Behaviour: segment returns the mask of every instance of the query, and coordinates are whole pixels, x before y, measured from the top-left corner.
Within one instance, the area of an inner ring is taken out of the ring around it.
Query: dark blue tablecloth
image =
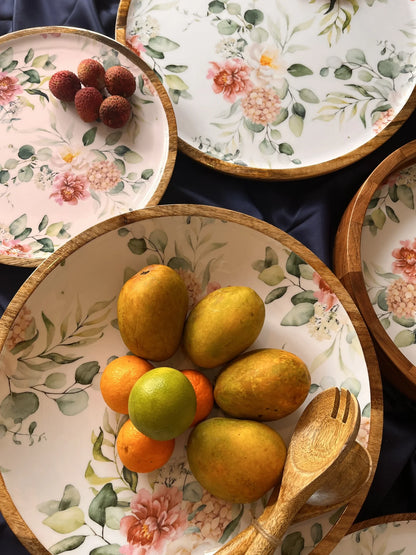
[[[391,152],[414,138],[416,114],[413,114],[398,132],[380,148],[362,160],[346,168],[325,176],[300,181],[278,182],[263,182],[236,178],[216,172],[179,153],[171,181],[160,204],[183,203],[194,203],[225,207],[257,217],[282,229],[298,239],[332,268],[332,252],[335,234],[344,210],[359,187],[378,164]],[[385,419],[381,454],[373,484],[357,520],[401,512],[416,512],[416,405],[383,380]],[[113,37],[119,0],[0,0],[0,34],[30,27],[46,25],[64,25],[87,28]],[[14,294],[31,272],[29,269],[0,265],[0,316]],[[27,554],[0,514],[0,555]]]

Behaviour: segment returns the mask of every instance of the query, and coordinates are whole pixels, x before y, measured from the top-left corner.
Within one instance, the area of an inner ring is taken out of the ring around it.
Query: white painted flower
[[[285,76],[287,71],[287,65],[281,54],[281,50],[273,44],[252,43],[247,49],[247,62],[253,70],[251,74],[252,80],[257,82],[258,85],[267,86],[277,86],[281,85],[282,80]]]
[[[148,16],[141,16],[137,17],[134,21],[134,34],[139,35],[140,39],[143,44],[148,44],[149,40],[159,34],[160,26],[158,21],[154,17]]]
[[[68,144],[60,147],[56,149],[51,159],[50,164],[53,168],[60,171],[60,172],[71,171],[81,172],[86,170],[89,166],[89,152],[82,146]]]

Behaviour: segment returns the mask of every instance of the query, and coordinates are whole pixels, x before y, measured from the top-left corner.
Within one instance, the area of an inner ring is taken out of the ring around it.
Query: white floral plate
[[[173,457],[160,471],[138,475],[123,468],[116,454],[115,439],[123,419],[106,408],[99,390],[100,375],[110,358],[127,353],[116,325],[116,298],[125,279],[149,263],[163,263],[175,268],[186,280],[192,305],[212,289],[231,284],[251,285],[266,302],[266,323],[253,348],[265,346],[289,349],[305,360],[312,374],[312,388],[305,404],[318,392],[333,385],[349,388],[358,398],[363,415],[359,440],[370,449],[375,471],[381,441],[382,403],[380,379],[374,351],[364,324],[354,304],[337,279],[312,253],[280,230],[251,217],[223,209],[188,205],[149,207],[101,223],[66,244],[35,270],[8,306],[0,322],[0,466],[4,483],[0,480],[0,509],[20,539],[38,555],[43,545],[53,553],[114,554],[120,551],[165,554],[211,554],[261,512],[265,500],[246,506],[226,504],[206,493],[191,475],[186,459],[185,446],[188,432],[177,438]],[[303,547],[298,553],[327,553],[351,525],[367,493],[372,478],[348,506],[290,528],[284,546],[295,544]],[[301,408],[295,414],[272,424],[288,442]],[[159,362],[182,369],[192,367],[180,349],[171,360]],[[214,380],[216,370],[205,371]]]
[[[0,129],[3,137],[0,146],[0,263],[35,266],[69,239],[88,227],[115,215],[158,203],[166,188],[173,170],[177,146],[176,123],[170,99],[152,71],[127,48],[104,36],[89,31],[64,27],[43,27],[11,33],[0,38]],[[50,77],[55,71],[66,69],[76,72],[79,61],[89,57],[97,59],[106,67],[121,65],[129,68],[136,76],[137,90],[130,100],[133,107],[133,119],[122,129],[112,129],[99,122],[85,123],[78,117],[73,103],[61,103],[50,93],[48,85]]]
[[[137,53],[160,77],[173,102],[178,124],[179,146],[192,157],[217,169],[237,175],[271,179],[307,177],[332,171],[355,161],[380,145],[407,119],[414,107],[413,91],[415,66],[416,4],[411,0],[293,0],[289,1],[251,0],[175,0],[163,2],[156,0],[120,0],[115,37]]]
[[[338,231],[335,253],[336,274],[340,277],[355,300],[381,350],[393,364],[388,367],[388,377],[409,396],[416,398],[416,232],[415,228],[416,216],[415,210],[416,184],[416,141],[412,141],[392,153],[372,173],[357,192],[343,218]]]
[[[376,518],[354,525],[351,532],[341,540],[332,552],[332,555],[377,555],[382,554],[398,555],[404,553],[413,553],[415,548],[416,526],[415,513],[408,514],[397,514]]]

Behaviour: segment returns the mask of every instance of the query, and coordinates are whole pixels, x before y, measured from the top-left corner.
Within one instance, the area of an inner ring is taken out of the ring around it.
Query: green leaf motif
[[[120,553],[120,545],[118,544],[108,544],[110,545],[106,545],[95,548],[90,551],[89,555],[119,555]]]
[[[73,416],[79,414],[87,408],[89,399],[88,395],[85,391],[78,388],[73,388],[55,400],[60,411],[66,416]]]
[[[266,296],[265,300],[265,304],[269,304],[274,301],[283,296],[287,291],[288,287],[284,285],[284,287],[275,288]]]
[[[412,188],[406,185],[398,185],[397,188],[397,195],[399,200],[407,207],[413,210],[414,208],[414,198]]]
[[[0,68],[3,69],[10,65],[10,64],[13,60],[13,49],[14,48],[10,47],[0,53]]]
[[[304,118],[296,114],[294,114],[289,117],[289,127],[292,132],[296,137],[300,137],[302,134],[304,126]]]
[[[87,536],[83,535],[77,535],[75,536],[67,537],[53,545],[54,546],[49,547],[49,551],[50,551],[52,555],[59,555],[67,551],[71,551],[76,549],[83,544]]]
[[[281,549],[283,554],[300,555],[304,548],[305,542],[303,537],[300,532],[293,532],[295,533],[288,534],[283,541]]]
[[[374,224],[378,229],[382,230],[386,220],[386,216],[384,212],[380,208],[376,208],[371,214],[371,217]]]
[[[309,302],[304,302],[296,305],[284,316],[281,322],[281,326],[301,326],[307,323],[314,314],[314,305]]]
[[[279,152],[288,156],[293,155],[294,151],[292,147],[289,143],[284,142],[279,145]]]
[[[88,146],[90,145],[94,142],[96,135],[97,131],[97,127],[94,127],[86,131],[82,137],[82,142],[84,146]]]
[[[388,205],[386,205],[386,213],[390,220],[394,222],[395,223],[400,223],[400,220],[393,209],[393,208]]]
[[[297,277],[300,277],[301,274],[300,269],[300,265],[304,265],[305,264],[304,260],[295,253],[291,252],[287,260],[286,265],[286,269],[288,273]]]
[[[122,135],[122,132],[120,131],[115,131],[117,132],[113,132],[108,135],[107,136],[105,140],[105,144],[110,146],[116,144],[120,139]]]
[[[415,342],[415,333],[410,330],[402,330],[395,336],[394,340],[394,344],[399,348],[404,348],[414,344]]]
[[[346,60],[350,63],[358,64],[359,65],[363,65],[367,63],[366,59],[365,54],[362,50],[357,48],[352,48],[354,49],[349,49],[346,54]]]
[[[319,103],[319,99],[315,93],[311,90],[307,88],[304,88],[299,91],[300,98],[305,102],[310,103]]]
[[[165,81],[167,85],[170,89],[181,91],[187,90],[188,89],[188,85],[184,82],[182,78],[175,74],[167,74],[169,75],[165,75]]]
[[[22,72],[28,77],[27,81],[30,83],[36,83],[36,84],[40,83],[41,80],[40,79],[39,73],[37,70],[33,69],[29,69]]]
[[[124,466],[123,467],[122,472],[123,478],[133,492],[136,492],[138,481],[138,476],[136,472],[133,472],[128,469]]]
[[[63,534],[67,534],[72,532],[76,530],[82,526],[85,522],[84,514],[81,508],[77,507],[72,507],[58,512],[50,516],[43,520],[43,524],[44,524],[56,532]]]
[[[91,362],[86,362],[82,364],[76,369],[75,376],[75,381],[82,385],[88,385],[92,383],[93,379],[100,369],[99,363],[96,361],[89,361]]]
[[[308,75],[312,75],[313,71],[306,66],[302,64],[296,63],[298,64],[293,64],[289,67],[287,71],[294,77],[302,77]]]
[[[216,0],[212,0],[214,1],[209,2],[208,7],[208,11],[215,14],[220,13],[225,9],[225,5],[222,1]]]
[[[104,439],[104,434],[102,429],[100,427],[100,431],[93,445],[93,455],[94,459],[99,461],[108,462],[112,460],[105,456],[104,456],[102,452],[102,447]]]
[[[257,9],[249,9],[244,13],[244,17],[245,21],[252,25],[256,26],[257,25],[264,21],[264,16],[263,12]]]
[[[105,511],[107,507],[113,506],[113,507],[117,505],[117,495],[114,491],[113,487],[111,483],[106,483],[103,487],[99,492],[93,499],[90,504],[88,512],[90,518],[99,525],[104,526],[106,520],[105,516]]]
[[[26,227],[27,221],[27,216],[26,214],[22,214],[22,215],[15,219],[9,226],[9,231],[11,235],[15,237],[22,233]]]
[[[291,299],[292,304],[295,305],[305,302],[314,304],[318,301],[312,290],[306,290],[308,291],[303,291],[292,296]]]
[[[397,62],[392,59],[385,60],[381,60],[377,65],[378,70],[382,76],[392,79],[397,78],[400,74],[401,70],[401,66]]]
[[[151,49],[158,52],[167,52],[172,51],[179,48],[179,44],[165,37],[160,36],[150,37],[148,44]]]
[[[4,398],[0,405],[0,415],[5,418],[9,418],[14,421],[23,420],[35,413],[39,407],[39,400],[36,394],[32,392],[13,393],[13,391]]]
[[[314,544],[315,545],[319,543],[322,539],[323,538],[323,534],[322,525],[319,523],[314,523],[311,527],[311,537]]]
[[[34,174],[33,170],[30,165],[24,167],[19,169],[18,173],[18,177],[19,181],[26,183],[30,182],[32,179]]]
[[[239,25],[233,21],[231,20],[223,20],[218,23],[217,28],[219,33],[223,35],[231,35],[236,32],[239,27]]]
[[[338,79],[343,80],[347,80],[351,78],[352,74],[352,69],[348,66],[344,64],[337,68],[334,72],[334,76]]]
[[[61,500],[60,499],[58,510],[61,511],[65,510],[71,507],[75,507],[79,505],[80,501],[80,494],[77,488],[76,488],[71,484],[67,484],[64,489],[64,491]]]
[[[26,160],[33,156],[35,153],[35,149],[30,145],[24,145],[19,148],[18,153],[19,158]]]
[[[274,265],[267,267],[259,274],[258,279],[259,279],[268,285],[273,286],[278,284],[285,278],[285,274],[282,268],[278,264],[274,264]]]
[[[47,388],[54,389],[59,389],[65,386],[66,382],[66,375],[62,373],[51,373],[46,379],[44,383],[44,384]]]
[[[139,255],[143,254],[147,249],[147,247],[146,242],[144,238],[133,238],[128,241],[128,247],[130,251],[134,254]]]
[[[168,242],[168,237],[166,233],[162,230],[155,230],[151,232],[149,236],[149,240],[159,251],[164,252]]]

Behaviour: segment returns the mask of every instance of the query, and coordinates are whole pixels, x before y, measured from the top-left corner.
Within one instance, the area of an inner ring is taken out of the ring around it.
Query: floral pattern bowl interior
[[[173,103],[178,123],[179,147],[192,157],[217,169],[234,174],[269,179],[289,179],[326,173],[355,161],[380,145],[405,121],[414,108],[415,36],[416,3],[411,0],[293,0],[289,2],[264,0],[173,0],[167,3],[156,0],[121,0],[116,27],[116,39],[129,46],[159,75]]]
[[[416,243],[415,220],[416,172],[416,140],[395,151],[382,162],[359,189],[343,217],[338,232],[335,251],[335,270],[355,300],[378,344],[380,351],[390,362],[387,371],[390,378],[409,396],[416,398]]]
[[[342,285],[317,257],[282,231],[251,217],[224,209],[189,205],[148,207],[101,223],[68,242],[34,271],[8,306],[0,322],[0,509],[20,539],[35,553],[118,554],[208,554],[216,551],[263,510],[266,499],[247,505],[229,504],[211,496],[194,480],[187,463],[185,447],[189,430],[176,439],[175,451],[163,468],[148,474],[136,474],[123,467],[116,453],[115,439],[125,417],[106,409],[99,388],[100,375],[111,357],[127,354],[116,326],[116,298],[124,281],[148,263],[165,263],[180,273],[189,287],[190,307],[210,291],[224,285],[251,285],[266,302],[266,324],[252,348],[270,346],[291,350],[306,361],[312,376],[312,386],[305,404],[326,387],[347,387],[359,400],[363,419],[358,440],[369,449],[376,470],[382,431],[382,407],[380,377],[372,344],[361,316]],[[292,553],[329,553],[355,519],[374,475],[348,505],[292,526],[282,547]],[[270,423],[287,443],[302,408],[280,421]],[[183,369],[193,367],[180,348],[172,358],[157,364]],[[219,368],[203,372],[213,381]],[[210,416],[222,414],[215,406]]]
[[[394,555],[408,552],[411,553],[414,548],[414,542],[416,531],[415,513],[407,513],[405,514],[396,514],[377,518],[355,524],[352,528],[350,533],[343,538],[333,551],[331,555],[378,555],[382,553]]]
[[[170,99],[154,73],[127,48],[104,36],[89,31],[64,27],[42,27],[8,34],[0,39],[0,123],[3,139],[0,145],[0,263],[35,266],[71,238],[88,227],[115,215],[158,203],[167,186],[172,172],[177,150],[176,122]],[[127,67],[135,75],[137,88],[130,100],[133,109],[130,121],[122,129],[112,129],[101,122],[85,123],[77,114],[74,104],[61,102],[50,93],[48,83],[54,72],[66,69],[76,73],[79,62],[87,58],[97,59],[107,68],[117,64]]]

